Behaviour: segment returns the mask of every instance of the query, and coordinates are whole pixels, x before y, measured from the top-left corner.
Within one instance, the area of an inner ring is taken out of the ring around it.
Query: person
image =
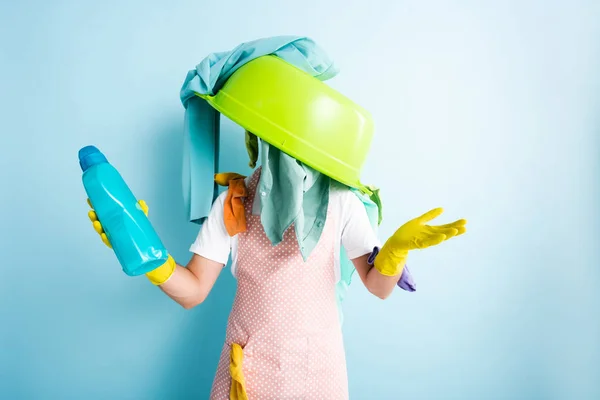
[[[230,256],[232,273],[237,280],[237,287],[210,399],[348,399],[348,381],[341,325],[340,302],[355,269],[368,292],[385,300],[397,286],[412,289],[405,263],[410,251],[432,247],[466,232],[465,219],[438,226],[428,224],[444,211],[439,207],[403,224],[381,245],[374,228],[373,206],[382,216],[378,191],[371,192],[372,202],[356,190],[341,182],[355,179],[320,166],[325,158],[355,176],[366,155],[372,133],[372,123],[365,111],[318,82],[334,76],[337,71],[328,57],[312,40],[302,37],[275,37],[242,44],[232,51],[211,54],[187,75],[181,95],[186,111],[188,153],[184,153],[184,195],[190,221],[203,221],[200,230],[190,249],[192,256],[186,265],[176,263],[172,257],[162,266],[146,274],[149,280],[184,308],[190,309],[204,303]],[[217,165],[218,117],[216,108],[246,129],[246,144],[254,172],[248,177],[230,173],[215,174],[210,169]],[[214,176],[216,183],[229,187],[211,203],[205,194]],[[96,231],[109,247],[110,240],[92,209],[89,216]],[[320,91],[313,105],[297,93],[307,87]],[[350,158],[340,152],[339,140],[355,140]],[[310,138],[326,148],[317,153],[311,145],[299,150]],[[289,154],[292,143],[303,162]],[[140,205],[147,214],[148,206],[141,200]],[[326,106],[328,113],[316,112]],[[298,74],[297,68],[303,69],[307,74]],[[260,152],[260,167],[255,167]],[[261,126],[253,134],[252,126]],[[226,93],[219,100],[217,93]]]
[[[234,302],[229,319],[225,342],[211,393],[210,399],[265,399],[269,398],[348,399],[348,386],[346,364],[335,293],[336,276],[335,263],[336,248],[339,244],[345,249],[366,289],[380,299],[386,299],[400,280],[408,252],[438,244],[466,232],[466,220],[459,220],[446,225],[432,226],[427,224],[444,211],[436,208],[402,225],[382,247],[369,222],[364,206],[350,190],[334,183],[330,183],[327,216],[320,240],[308,259],[304,261],[291,225],[285,232],[282,242],[274,247],[265,234],[255,203],[262,200],[257,188],[261,172],[260,166],[251,176],[243,179],[243,185],[247,190],[243,200],[245,231],[230,237],[225,220],[227,201],[231,202],[231,188],[219,195],[190,250],[193,254],[187,265],[176,264],[171,257],[165,266],[146,274],[155,283],[166,277],[158,286],[165,294],[187,310],[204,303],[231,254],[233,273],[238,283]],[[110,244],[93,210],[89,214],[96,230],[106,243]],[[243,363],[238,359],[243,352]]]

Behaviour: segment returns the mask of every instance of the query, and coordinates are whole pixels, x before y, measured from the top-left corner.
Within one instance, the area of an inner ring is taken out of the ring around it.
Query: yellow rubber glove
[[[176,268],[176,264],[173,258],[169,254],[167,261],[162,265],[146,274],[146,277],[155,285],[160,285],[166,282],[172,275]],[[101,239],[106,246],[112,249],[112,246],[97,216],[89,199],[87,199],[88,205],[93,209],[89,211],[88,216],[92,223],[94,230],[100,235]],[[138,204],[147,217],[148,215],[149,208],[144,200],[139,200]]]
[[[230,400],[248,400],[248,399],[245,387],[245,381],[242,369],[243,359],[243,350],[239,344],[233,342],[230,354],[230,375],[232,379],[230,390]]]
[[[416,249],[422,249],[439,244],[444,241],[451,238],[462,234],[466,232],[466,220],[462,219],[449,224],[437,226],[432,226],[425,224],[443,213],[443,208],[436,208],[404,224],[388,239],[375,260],[374,266],[382,275],[391,276],[397,276],[401,273],[409,251]]]

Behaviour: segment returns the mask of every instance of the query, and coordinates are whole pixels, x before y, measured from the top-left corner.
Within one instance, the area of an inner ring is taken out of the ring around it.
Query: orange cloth
[[[229,188],[224,204],[224,220],[227,232],[232,237],[239,233],[246,231],[246,222],[244,206],[242,199],[247,196],[247,190],[245,185],[244,176],[234,173],[220,173],[215,175],[215,182],[222,186],[228,186]]]

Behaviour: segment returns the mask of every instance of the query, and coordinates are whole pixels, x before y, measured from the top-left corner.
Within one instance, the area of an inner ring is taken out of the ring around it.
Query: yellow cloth
[[[215,175],[215,182],[222,186],[228,186],[229,188],[224,204],[224,220],[227,232],[232,237],[239,233],[246,231],[246,221],[244,205],[241,199],[247,197],[247,190],[245,185],[244,176],[234,173],[221,173]]]
[[[462,219],[449,224],[437,226],[432,226],[425,224],[443,213],[443,208],[436,208],[404,224],[388,239],[375,260],[374,266],[382,275],[391,276],[401,275],[409,250],[422,249],[439,244],[444,241],[451,238],[462,234],[466,232],[466,220]]]
[[[162,265],[146,274],[146,277],[155,285],[160,285],[166,282],[173,274],[176,268],[176,264],[173,258],[169,254],[167,261]],[[93,209],[89,211],[88,216],[95,230],[100,236],[102,241],[107,247],[112,248],[112,246],[97,216],[96,212]],[[149,208],[144,200],[139,200],[138,202],[145,215],[148,216]],[[87,199],[88,205],[93,208],[89,199]]]
[[[230,354],[230,371],[231,379],[230,400],[248,400],[245,385],[245,381],[242,368],[243,362],[243,350],[239,344],[233,343]]]

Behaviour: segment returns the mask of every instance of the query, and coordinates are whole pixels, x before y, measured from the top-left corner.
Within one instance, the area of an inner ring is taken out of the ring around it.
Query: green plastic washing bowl
[[[360,182],[360,171],[370,148],[374,128],[371,115],[364,109],[323,82],[278,57],[269,55],[257,58],[241,67],[229,78],[215,96],[198,95],[206,100],[218,111],[260,138],[300,161],[344,184],[354,188],[365,189]]]

